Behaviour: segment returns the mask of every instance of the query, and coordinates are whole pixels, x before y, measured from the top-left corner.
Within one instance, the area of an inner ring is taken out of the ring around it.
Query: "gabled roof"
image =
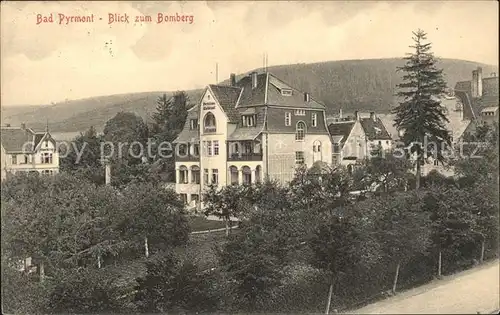
[[[7,152],[27,153],[33,151],[40,143],[46,136],[53,140],[48,132],[35,132],[31,129],[27,128],[25,129],[21,128],[9,127],[1,127],[1,144]]]
[[[228,140],[237,141],[250,140],[254,140],[262,131],[264,127],[266,117],[265,116],[265,108],[261,107],[259,108],[252,108],[253,114],[256,117],[255,122],[255,126],[249,127],[242,125],[241,119],[238,120],[238,124],[236,128],[233,133],[228,136]],[[244,109],[239,109],[241,114],[248,113],[249,109]]]
[[[380,118],[377,117],[375,120],[372,118],[361,118],[360,121],[362,127],[365,133],[366,137],[370,140],[392,140],[391,135],[389,134]]]
[[[229,121],[233,122],[239,119],[239,114],[235,110],[236,105],[241,93],[241,88],[239,87],[220,85],[209,85],[209,87],[222,108],[228,117]]]
[[[499,107],[487,107],[483,108],[481,112],[483,113],[484,112],[495,112],[499,110]]]
[[[334,142],[338,141],[340,140],[342,145],[347,139],[353,127],[354,127],[355,121],[349,121],[347,122],[337,122],[329,124],[328,127],[329,132]],[[339,136],[343,136],[340,139]]]

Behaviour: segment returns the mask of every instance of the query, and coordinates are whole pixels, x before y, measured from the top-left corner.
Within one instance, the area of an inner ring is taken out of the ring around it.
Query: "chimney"
[[[473,70],[472,73],[471,89],[471,93],[473,98],[477,98],[478,96],[478,72],[477,70]]]
[[[305,92],[304,95],[304,100],[305,102],[309,102],[310,101],[310,97],[309,93]]]
[[[339,112],[339,118],[342,118],[342,110],[340,107]]]
[[[494,72],[493,72],[489,75],[492,77],[496,77],[496,73]]]
[[[483,88],[482,87],[482,69],[483,68],[479,67],[477,69],[478,76],[477,74],[477,97],[482,97]]]
[[[255,71],[251,73],[252,83],[252,89],[255,89],[257,86],[257,71],[256,73]]]
[[[236,86],[236,75],[233,73],[231,73],[230,76],[230,85],[232,86]]]
[[[359,120],[359,115],[358,111],[355,111],[354,114],[354,118],[355,120]]]
[[[21,129],[24,130],[26,129],[26,124],[25,123],[21,123]]]
[[[370,112],[370,119],[372,119],[375,123],[377,120],[377,116],[376,118],[375,112]]]

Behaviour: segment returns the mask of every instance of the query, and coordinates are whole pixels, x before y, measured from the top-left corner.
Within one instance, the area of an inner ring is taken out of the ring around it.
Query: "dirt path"
[[[490,314],[494,311],[500,309],[499,302],[500,298],[499,285],[499,270],[500,264],[499,259],[484,265],[440,280],[433,281],[432,283],[400,293],[396,296],[367,306],[348,313],[346,314],[415,314],[419,313],[434,314],[477,314],[478,312],[482,314]]]

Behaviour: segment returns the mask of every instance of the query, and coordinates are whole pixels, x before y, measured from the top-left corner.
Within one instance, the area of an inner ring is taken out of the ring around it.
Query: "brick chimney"
[[[310,97],[309,93],[305,92],[304,95],[304,102],[309,102],[310,101]]]
[[[354,118],[355,120],[359,120],[359,115],[358,111],[355,111],[354,114]]]
[[[472,73],[471,89],[471,93],[473,98],[476,98],[478,94],[478,74],[477,70],[473,70]]]
[[[370,112],[370,119],[372,119],[375,123],[377,120],[377,116],[376,118],[375,112]]]
[[[230,76],[230,85],[232,86],[236,86],[236,75],[233,73],[231,73]]]
[[[342,118],[342,109],[339,109],[339,118]]]
[[[255,89],[257,86],[257,72],[253,72],[251,73],[252,85],[252,89]]]
[[[24,130],[26,129],[26,124],[25,123],[21,123],[21,129]]]
[[[483,68],[479,67],[477,69],[478,76],[477,77],[477,97],[482,97],[483,92],[482,81],[482,69]]]

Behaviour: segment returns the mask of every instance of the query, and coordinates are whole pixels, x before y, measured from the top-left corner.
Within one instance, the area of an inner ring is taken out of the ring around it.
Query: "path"
[[[499,259],[491,262],[486,263],[482,266],[453,275],[441,280],[436,280],[429,284],[400,293],[394,297],[375,303],[348,313],[346,314],[416,314],[420,313],[433,314],[477,314],[478,312],[482,314],[490,314],[500,308],[499,303],[500,298],[499,285],[499,268],[500,266]]]

